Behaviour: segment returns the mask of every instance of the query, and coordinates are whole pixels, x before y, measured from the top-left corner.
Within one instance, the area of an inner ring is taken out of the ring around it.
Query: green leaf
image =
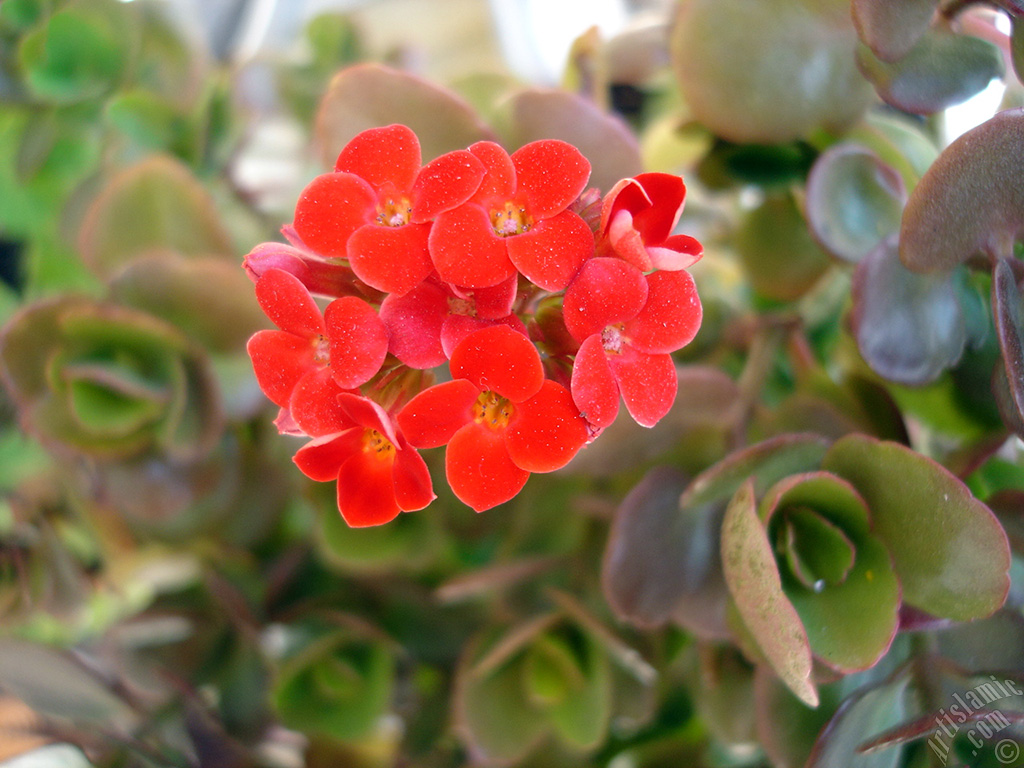
[[[512,96],[507,107],[511,115],[507,138],[509,151],[534,140],[547,139],[559,139],[575,145],[591,163],[592,168],[589,185],[606,192],[620,179],[631,177],[643,171],[638,142],[626,124],[617,116],[604,112],[591,101],[579,95],[562,91],[537,89],[520,91]]]
[[[335,76],[320,105],[316,121],[316,135],[320,146],[323,165],[332,168],[341,149],[360,132],[369,128],[399,123],[407,125],[416,133],[420,141],[424,163],[448,151],[464,148],[477,141],[496,138],[467,104],[454,93],[413,75],[376,64],[359,64],[344,69]]]
[[[608,657],[599,643],[588,634],[571,626],[562,631],[570,632],[571,644],[565,644],[566,650],[571,654],[580,678],[575,685],[568,686],[565,697],[548,705],[546,710],[555,732],[566,745],[573,749],[582,751],[595,749],[604,741],[611,717],[612,701],[612,683]]]
[[[832,263],[810,235],[792,195],[787,193],[767,196],[762,204],[747,213],[740,222],[733,239],[734,247],[755,290],[764,297],[778,301],[792,301],[799,298],[813,287]]]
[[[672,65],[683,96],[696,119],[718,135],[732,142],[773,144],[806,137],[821,127],[838,130],[856,121],[871,99],[870,88],[856,70],[853,58],[856,39],[847,0],[824,0],[812,3],[801,0],[777,0],[769,4],[741,0],[692,0],[679,4],[670,35]],[[808,77],[809,62],[814,62],[814,77]]]
[[[643,627],[654,627],[673,617],[702,637],[724,637],[727,633],[724,620],[726,590],[721,574],[719,532],[725,503],[680,507],[680,495],[686,485],[686,477],[672,468],[660,467],[649,472],[621,503],[613,523],[603,561],[602,582],[606,599],[618,618]]]
[[[136,88],[119,94],[108,102],[106,108],[106,118],[115,128],[139,146],[148,150],[174,151],[183,143],[186,126],[184,117],[171,102],[158,94],[140,88]]]
[[[282,667],[272,694],[272,702],[285,725],[304,732],[324,734],[341,740],[357,740],[369,734],[389,708],[394,684],[395,662],[392,654],[381,640],[373,637],[361,637],[346,629],[316,640]]]
[[[1010,18],[1011,24],[1010,45],[1011,59],[1014,71],[1017,77],[1018,81],[1024,82],[1024,19],[1019,15],[1012,15]]]
[[[896,768],[900,761],[902,749],[898,747],[865,754],[859,753],[858,748],[873,736],[887,730],[903,720],[907,713],[907,687],[911,678],[906,673],[899,673],[893,679],[862,690],[845,700],[819,736],[805,768],[831,768],[835,766],[847,766],[851,768]]]
[[[126,64],[126,41],[112,23],[109,15],[99,11],[90,13],[88,8],[68,7],[54,13],[49,19],[24,37],[19,48],[19,61],[25,73],[25,79],[32,92],[42,99],[56,103],[70,103],[98,97],[114,87]]]
[[[233,248],[217,214],[217,206],[201,183],[181,164],[165,156],[154,156],[116,175],[98,195],[86,213],[79,236],[79,245],[83,260],[100,276],[110,276],[135,258],[153,251],[172,251],[189,256],[221,256],[233,258]]]
[[[966,342],[966,329],[952,273],[917,274],[906,269],[900,261],[896,239],[890,236],[858,264],[854,274],[852,325],[861,354],[875,372],[887,379],[904,384],[919,385],[931,382],[960,359]]]
[[[817,706],[818,698],[811,676],[811,651],[806,632],[796,611],[783,591],[778,569],[762,523],[756,512],[753,480],[747,480],[739,489],[728,506],[722,526],[722,559],[725,578],[740,615],[767,659],[780,677],[801,700],[812,706]]]
[[[996,330],[1010,394],[1018,415],[1017,421],[1024,418],[1024,308],[1022,308],[1022,298],[1011,265],[1001,258],[994,267],[992,289],[993,297],[992,301]]]
[[[1013,240],[1024,230],[1024,187],[1017,182],[1024,176],[1024,108],[1004,111],[960,137],[946,148],[911,193],[904,211],[900,235],[900,257],[908,268],[918,272],[947,271],[973,256],[983,254],[993,257],[1010,257]]]
[[[829,441],[817,435],[805,434],[785,434],[767,440],[733,453],[695,478],[685,491],[680,502],[683,507],[695,506],[729,499],[748,478],[753,478],[755,495],[763,494],[771,485],[788,475],[817,469],[827,449]]]
[[[902,179],[893,168],[884,163],[871,151],[854,144],[837,144],[820,156],[811,170],[807,180],[806,197],[807,222],[813,235],[834,256],[848,262],[858,262],[878,245],[885,237],[898,231],[906,194]]]
[[[853,0],[852,5],[853,20],[862,41],[882,60],[891,62],[900,59],[910,51],[926,31],[938,5],[937,0],[902,0],[895,2],[888,0]]]
[[[98,675],[66,653],[46,646],[10,638],[0,638],[0,684],[5,692],[14,696],[42,715],[65,718],[82,725],[89,724],[106,727],[127,725],[135,720],[135,715],[126,703],[112,691],[109,685]]]
[[[148,312],[185,332],[204,347],[216,352],[236,352],[242,350],[251,335],[269,323],[253,298],[251,282],[238,266],[219,258],[194,257],[189,259],[173,253],[159,253],[135,259],[115,277],[111,284],[112,295],[121,303]]]
[[[823,468],[848,480],[866,500],[872,516],[874,534],[884,543],[892,557],[894,568],[902,586],[904,602],[938,617],[966,621],[990,615],[1004,603],[1009,586],[1010,553],[1006,536],[990,509],[972,497],[964,484],[935,462],[899,444],[881,441],[861,435],[850,435],[837,441],[824,459]]]
[[[923,35],[906,55],[891,63],[883,61],[874,55],[866,45],[857,49],[858,64],[885,102],[908,113],[928,115],[962,102],[984,89],[993,79],[1002,77],[1004,70],[1002,55],[995,45],[977,37],[956,34],[936,28]]]

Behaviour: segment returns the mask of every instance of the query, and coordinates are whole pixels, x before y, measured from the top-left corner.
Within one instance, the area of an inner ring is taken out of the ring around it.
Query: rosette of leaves
[[[899,626],[902,605],[932,616],[961,622],[988,616],[1001,607],[1009,588],[1010,553],[1006,535],[992,512],[943,466],[901,445],[853,433],[832,443],[811,436],[784,435],[732,454],[686,485],[677,504],[665,503],[680,486],[679,478],[663,473],[623,504],[605,560],[605,591],[617,614],[636,623],[696,622],[706,636],[730,635],[753,660],[766,663],[797,696],[812,706],[819,702],[813,670],[815,661],[842,674],[872,667],[887,651]],[[667,482],[673,489],[658,491]],[[697,618],[686,615],[692,606]]]
[[[395,646],[390,640],[371,628],[355,622],[312,637],[285,659],[278,670],[271,693],[272,704],[284,725],[307,734],[343,741],[357,741],[371,736],[390,709],[396,670]]]
[[[176,328],[143,312],[86,298],[67,296],[30,305],[15,315],[0,335],[0,372],[16,406],[24,428],[53,450],[66,450],[102,459],[124,459],[154,452],[184,462],[205,455],[221,434],[222,418],[219,393],[205,354]]]
[[[605,741],[613,713],[630,700],[637,701],[622,684],[626,678],[619,677],[605,636],[600,638],[594,627],[559,612],[542,614],[512,628],[490,630],[469,643],[456,674],[454,702],[456,726],[475,761],[491,765],[517,765],[542,744],[548,744],[555,754],[578,755],[593,751]]]

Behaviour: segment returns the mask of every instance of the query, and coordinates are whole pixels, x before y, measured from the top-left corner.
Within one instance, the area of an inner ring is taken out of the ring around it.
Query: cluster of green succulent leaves
[[[472,73],[446,85],[381,64],[350,18],[325,14],[307,28],[305,59],[230,68],[184,37],[145,0],[4,0],[0,5],[0,344],[4,399],[0,419],[0,686],[100,765],[357,766],[679,767],[1005,765],[1000,739],[1020,740],[1024,697],[997,700],[1008,725],[979,748],[966,737],[976,718],[936,740],[936,717],[983,684],[1024,679],[1024,457],[1024,321],[1021,317],[1024,114],[1014,67],[1024,49],[1019,0],[992,0],[1012,21],[1004,57],[984,16],[954,0],[678,0],[659,23],[605,41],[592,31],[576,41],[561,88],[536,88],[503,74]],[[541,137],[571,141],[592,161],[597,188],[647,169],[683,174],[690,191],[681,229],[704,242],[707,255],[694,269],[706,315],[700,336],[677,357],[681,392],[674,410],[652,431],[619,423],[561,473],[538,477],[510,504],[477,517],[450,496],[381,528],[350,530],[338,516],[331,490],[296,473],[249,372],[243,343],[263,321],[239,264],[244,253],[290,219],[240,184],[232,163],[252,125],[236,103],[254,76],[275,83],[279,109],[308,132],[310,176],[329,167],[350,137],[371,126],[404,122],[420,136],[425,159],[488,138],[511,149]],[[947,146],[937,114],[996,78],[1007,80],[1006,111]]]

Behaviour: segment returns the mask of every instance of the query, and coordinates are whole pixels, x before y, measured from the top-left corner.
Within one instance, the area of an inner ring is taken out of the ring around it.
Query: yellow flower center
[[[314,361],[317,365],[322,366],[329,365],[330,361],[329,356],[329,343],[326,337],[322,335],[318,335],[313,341],[314,353]]]
[[[492,391],[485,391],[478,398],[472,410],[474,420],[478,423],[484,424],[495,430],[504,429],[508,424],[515,412],[513,404],[507,399]]]
[[[511,202],[506,202],[502,208],[492,210],[490,215],[492,227],[496,234],[503,237],[511,236],[528,231],[533,223],[532,218],[526,213],[526,209]]]
[[[365,429],[363,437],[363,450],[365,453],[374,452],[379,460],[393,460],[395,449],[394,445],[378,431],[374,429]]]
[[[398,198],[388,197],[383,205],[378,206],[376,221],[378,225],[392,227],[402,226],[409,223],[412,209],[410,202],[407,198],[403,197]]]

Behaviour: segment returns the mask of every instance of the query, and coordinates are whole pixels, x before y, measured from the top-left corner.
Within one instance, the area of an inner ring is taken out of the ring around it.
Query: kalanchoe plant
[[[519,493],[531,472],[550,472],[566,465],[584,445],[615,420],[621,393],[632,416],[644,426],[653,426],[671,407],[678,385],[670,354],[693,340],[703,313],[688,267],[703,255],[695,238],[671,234],[683,207],[685,188],[680,178],[654,172],[620,182],[609,192],[598,219],[588,222],[575,209],[592,212],[594,193],[581,203],[591,164],[570,143],[554,140],[531,141],[510,155],[497,143],[485,141],[444,154],[422,167],[419,140],[410,128],[398,124],[361,132],[342,149],[333,172],[315,178],[296,204],[292,252],[260,245],[247,260],[260,305],[280,330],[256,333],[248,347],[261,388],[280,409],[279,430],[315,438],[294,458],[302,471],[315,480],[338,480],[339,511],[352,526],[374,525],[428,505],[434,497],[426,467],[415,450],[445,446],[446,479],[458,498],[479,512],[505,502]],[[348,267],[348,280],[321,314],[309,291],[331,289],[325,272]],[[446,363],[452,380],[430,387],[420,371]],[[534,338],[527,324],[542,304],[549,314]],[[535,343],[543,342],[550,364],[546,367]]]

